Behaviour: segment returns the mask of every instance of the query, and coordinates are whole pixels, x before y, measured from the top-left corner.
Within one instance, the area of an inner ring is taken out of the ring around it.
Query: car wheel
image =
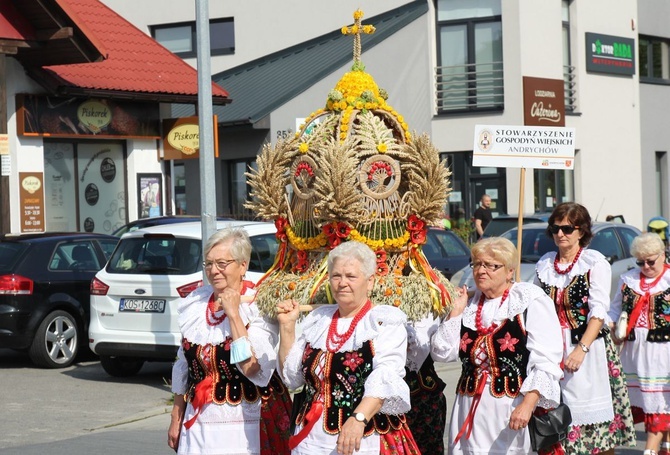
[[[29,355],[33,363],[39,367],[48,368],[61,368],[69,366],[73,363],[78,352],[79,342],[79,330],[76,321],[72,315],[62,310],[58,310],[49,314],[41,323],[38,328],[34,339],[29,349]]]
[[[116,377],[125,377],[132,376],[138,373],[144,364],[144,360],[135,358],[110,356],[100,356],[100,361],[103,368],[109,375]]]

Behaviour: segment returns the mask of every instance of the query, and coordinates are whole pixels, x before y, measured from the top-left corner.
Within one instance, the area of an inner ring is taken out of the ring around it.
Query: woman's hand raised
[[[300,307],[298,303],[295,299],[290,299],[279,302],[276,307],[277,311],[277,320],[280,325],[290,325],[294,324],[298,320],[300,311]]]

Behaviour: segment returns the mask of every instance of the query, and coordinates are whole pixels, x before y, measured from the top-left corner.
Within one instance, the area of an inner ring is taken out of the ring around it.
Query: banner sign
[[[627,75],[634,75],[636,66],[635,59],[635,43],[634,39],[593,33],[585,33],[586,51],[586,72]]]
[[[37,136],[89,138],[159,138],[159,103],[147,103],[122,100],[77,98],[73,97],[67,98],[41,95],[19,94],[17,98],[17,124],[18,134],[22,136]]]
[[[473,166],[490,167],[553,169],[574,169],[575,140],[575,129],[568,127],[549,127],[502,125],[476,125],[474,135],[473,158]]]

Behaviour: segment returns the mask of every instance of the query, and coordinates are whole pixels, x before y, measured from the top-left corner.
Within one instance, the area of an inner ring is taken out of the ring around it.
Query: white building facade
[[[665,18],[670,17],[670,5],[662,1],[591,0],[587,2],[563,0],[445,0],[405,1],[345,0],[334,2],[248,0],[244,2],[209,2],[213,78],[229,92],[232,104],[221,109],[246,108],[259,100],[234,90],[244,71],[261,71],[262,65],[273,64],[284,53],[294,59],[325,35],[353,22],[352,14],[358,7],[364,11],[363,21],[381,18],[375,25],[379,34],[388,23],[395,30],[380,42],[368,47],[364,38],[362,59],[367,71],[389,94],[388,103],[404,116],[412,131],[427,132],[450,164],[454,189],[448,201],[451,215],[461,208],[470,217],[483,193],[491,194],[495,213],[517,213],[521,199],[525,212],[550,211],[561,201],[575,201],[586,205],[594,219],[604,220],[607,215],[623,215],[626,221],[643,229],[651,216],[670,216],[667,151],[670,146],[664,115],[670,92],[669,55]],[[558,100],[564,126],[576,129],[574,170],[526,170],[523,198],[521,194],[520,169],[472,167],[474,125],[526,125],[524,82],[529,79],[553,81],[564,87]],[[217,210],[221,213],[241,214],[243,202],[249,193],[243,176],[264,143],[295,132],[298,121],[324,105],[328,93],[352,64],[344,62],[336,68],[315,76],[286,99],[267,99],[263,115],[224,118],[219,127],[220,155],[217,165]],[[195,8],[191,3],[174,0],[102,0],[112,9],[195,66]],[[190,213],[199,213],[198,163],[174,161],[168,167],[177,186],[182,180],[189,189],[176,206]],[[291,73],[278,71],[268,84],[290,84]],[[394,12],[414,16],[404,22],[385,18]],[[329,61],[313,60],[313,67],[325,67]],[[175,195],[184,193],[184,189],[174,188]]]

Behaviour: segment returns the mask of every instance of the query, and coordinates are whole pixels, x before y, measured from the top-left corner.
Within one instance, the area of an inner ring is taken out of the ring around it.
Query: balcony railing
[[[577,75],[575,66],[564,65],[563,75],[564,83],[565,109],[565,113],[573,113],[577,111]]]
[[[436,103],[438,113],[462,111],[503,109],[504,101],[503,62],[491,62],[485,63],[436,67],[435,71],[436,85]]]

